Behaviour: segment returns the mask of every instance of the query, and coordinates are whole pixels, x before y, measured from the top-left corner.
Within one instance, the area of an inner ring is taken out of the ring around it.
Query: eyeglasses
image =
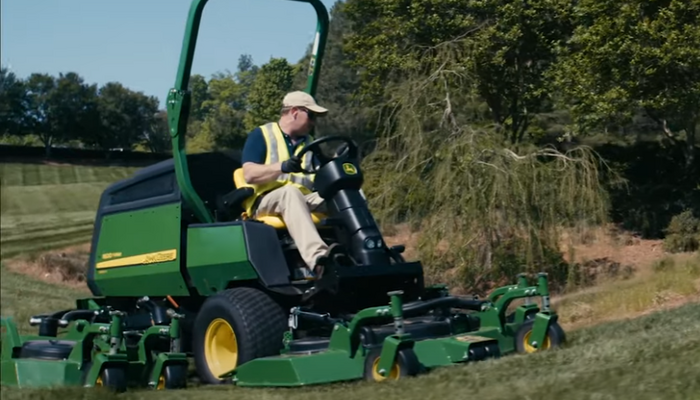
[[[316,119],[318,114],[314,113],[314,112],[303,107],[296,107],[299,110],[303,112],[307,113],[308,117],[311,121]],[[281,112],[285,113],[289,111],[295,107],[283,107]]]
[[[317,116],[317,114],[305,108],[301,108],[300,110],[307,113],[309,119],[311,120],[315,120]]]

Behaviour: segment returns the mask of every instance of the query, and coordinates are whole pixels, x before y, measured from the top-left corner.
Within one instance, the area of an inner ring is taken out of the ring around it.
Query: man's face
[[[295,132],[300,135],[305,135],[309,133],[313,127],[317,116],[311,111],[301,107],[299,108],[294,108],[291,113],[293,117],[293,124]]]

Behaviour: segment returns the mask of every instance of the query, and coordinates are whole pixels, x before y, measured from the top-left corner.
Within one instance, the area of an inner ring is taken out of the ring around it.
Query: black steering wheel
[[[349,159],[356,159],[358,155],[358,146],[353,140],[348,137],[338,136],[327,136],[315,140],[307,145],[297,155],[301,160],[307,152],[312,151],[317,158],[320,164],[318,168],[312,167],[312,170],[307,170],[302,168],[302,172],[308,174],[314,174],[322,167],[328,163],[338,158]],[[338,141],[345,143],[341,152],[337,152],[333,157],[326,156],[321,150],[319,146],[324,143]]]

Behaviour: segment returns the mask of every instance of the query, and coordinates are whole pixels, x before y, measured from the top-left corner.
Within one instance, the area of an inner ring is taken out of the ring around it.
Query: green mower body
[[[315,189],[326,202],[328,214],[318,216],[317,229],[326,243],[339,245],[338,255],[329,259],[322,280],[299,279],[298,272],[306,267],[281,218],[258,219],[246,217],[242,204],[254,191],[234,178],[242,166],[237,151],[185,155],[185,130],[190,98],[187,88],[201,14],[207,0],[194,0],[190,10],[175,87],[169,93],[167,105],[174,157],[142,169],[129,178],[113,184],[103,191],[96,216],[86,281],[94,297],[77,300],[75,309],[32,317],[31,324],[39,326],[39,335],[20,336],[13,319],[3,320],[2,385],[25,387],[55,385],[108,386],[122,390],[131,385],[158,388],[185,388],[187,364],[192,360],[202,383],[209,384],[233,383],[243,386],[298,386],[359,379],[378,381],[414,375],[439,367],[558,347],[566,339],[550,307],[546,275],[539,274],[532,283],[522,274],[514,284],[499,288],[486,298],[451,296],[444,286],[425,286],[422,263],[403,259],[403,246],[387,246],[361,192],[363,179],[358,148],[350,138],[329,136],[310,142],[301,153],[312,152],[322,161],[315,171]],[[317,35],[306,90],[314,95],[328,28],[328,14],[320,0],[295,0],[312,4],[318,15]],[[324,154],[321,144],[340,141],[344,148],[331,156]],[[514,300],[525,299],[525,304],[510,309]],[[532,298],[542,298],[541,309]]]

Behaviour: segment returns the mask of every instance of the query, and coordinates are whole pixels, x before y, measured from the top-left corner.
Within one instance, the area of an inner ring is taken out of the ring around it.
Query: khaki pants
[[[312,211],[325,212],[325,201],[316,193],[305,195],[296,187],[292,185],[285,185],[268,193],[262,197],[256,211],[255,216],[275,213],[280,214],[305,263],[313,272],[317,258],[327,252],[328,246],[321,238],[311,216]]]

